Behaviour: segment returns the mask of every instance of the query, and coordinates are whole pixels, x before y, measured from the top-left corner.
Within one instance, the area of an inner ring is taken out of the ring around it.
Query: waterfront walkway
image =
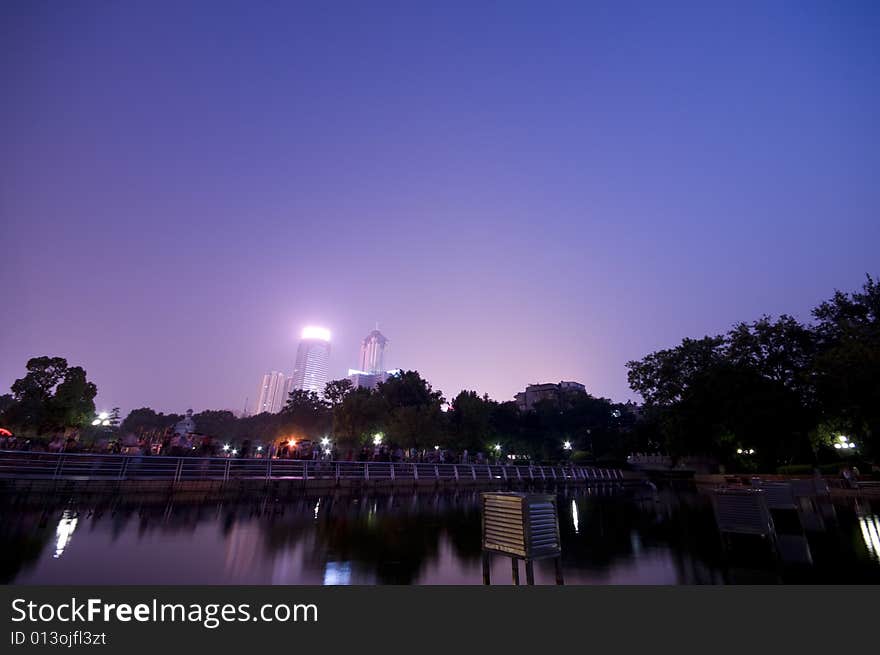
[[[626,480],[622,470],[567,465],[549,466],[525,466],[478,464],[440,464],[426,463],[324,461],[259,458],[189,457],[34,452],[28,451],[0,451],[0,480],[13,481],[38,480],[46,481],[163,482],[175,485],[204,482],[221,483],[240,481],[260,482],[287,481],[313,485],[373,484],[378,485],[483,485],[549,483],[576,484],[621,484]]]

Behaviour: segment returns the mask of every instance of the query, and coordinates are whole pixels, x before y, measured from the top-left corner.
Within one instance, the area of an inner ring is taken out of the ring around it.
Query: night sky
[[[580,380],[594,395],[630,399],[624,363],[687,337],[724,331],[737,321],[786,312],[807,320],[810,309],[837,289],[854,290],[880,265],[880,2],[394,2],[4,2],[0,5],[0,194],[2,306],[0,389],[22,376],[27,358],[49,353],[83,366],[99,387],[98,408],[241,409],[266,370],[292,371],[299,331],[307,323],[333,330],[332,377],[356,366],[360,340],[377,322],[391,342],[387,365],[418,370],[449,397],[466,387],[505,400],[532,381]]]

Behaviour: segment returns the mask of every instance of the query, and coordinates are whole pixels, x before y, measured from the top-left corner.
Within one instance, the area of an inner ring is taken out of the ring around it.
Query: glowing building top
[[[292,389],[312,391],[322,396],[328,379],[328,369],[330,350],[330,331],[326,328],[310,326],[303,329],[297,352],[293,374],[291,380]]]

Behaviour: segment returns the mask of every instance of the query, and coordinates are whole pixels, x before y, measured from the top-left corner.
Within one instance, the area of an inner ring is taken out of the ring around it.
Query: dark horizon
[[[684,2],[655,7],[571,3],[511,7],[469,3],[422,7],[353,3],[343,8],[157,2],[144,5],[6,3],[0,9],[0,76],[8,93],[0,111],[0,212],[5,248],[0,264],[8,312],[0,337],[0,394],[23,375],[28,358],[55,354],[85,368],[98,389],[97,408],[150,406],[161,412],[242,408],[267,370],[292,371],[300,328],[316,323],[332,330],[331,380],[356,367],[360,340],[378,323],[390,342],[387,367],[417,370],[448,398],[467,388],[503,401],[533,382],[577,380],[598,397],[637,399],[627,384],[624,363],[691,337],[725,332],[737,322],[786,313],[808,322],[811,309],[838,290],[855,291],[876,268],[880,228],[880,139],[875,117],[880,115],[880,7],[875,3],[732,3],[723,7]]]

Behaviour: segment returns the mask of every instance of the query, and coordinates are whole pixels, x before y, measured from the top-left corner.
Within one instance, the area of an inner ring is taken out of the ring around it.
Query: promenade
[[[0,486],[14,489],[31,487],[35,483],[57,483],[68,489],[72,483],[82,484],[99,483],[103,488],[141,486],[197,489],[203,486],[244,485],[255,487],[278,483],[307,487],[366,486],[460,486],[513,487],[538,484],[621,485],[630,479],[641,479],[617,469],[565,465],[549,466],[525,466],[482,464],[445,464],[398,462],[368,462],[219,457],[189,457],[0,451]]]

